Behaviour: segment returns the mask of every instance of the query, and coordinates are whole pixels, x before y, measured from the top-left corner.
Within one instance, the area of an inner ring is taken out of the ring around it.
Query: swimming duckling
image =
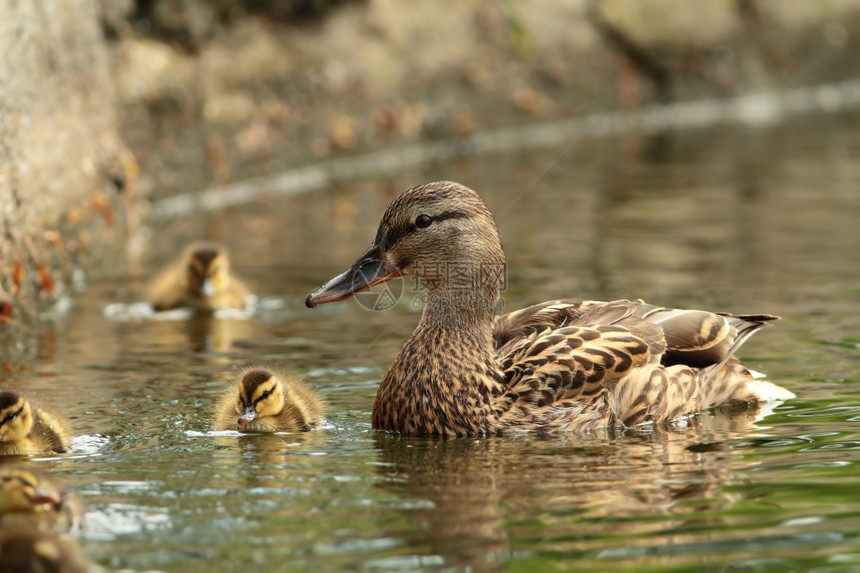
[[[506,260],[492,215],[477,193],[461,184],[443,181],[417,186],[396,197],[382,216],[374,242],[354,265],[306,297],[308,307],[345,299],[374,285],[405,275],[415,275],[427,281],[427,300],[421,320],[380,383],[373,406],[372,427],[404,434],[463,436],[495,434],[516,430],[584,432],[649,423],[665,423],[723,403],[783,400],[795,396],[789,391],[753,377],[734,355],[747,338],[778,317],[766,314],[744,315],[664,308],[636,301],[555,300],[496,317]]]
[[[322,419],[324,403],[308,385],[293,376],[288,376],[265,369],[251,369],[245,372],[235,388],[224,395],[217,412],[215,424],[216,430],[233,430],[243,432],[293,432],[310,430],[320,425]]]
[[[0,395],[0,455],[34,455],[52,453],[64,453],[70,449],[71,443],[67,426],[64,420],[36,405],[31,403],[21,395],[11,390],[1,390]]]
[[[88,562],[81,554],[76,545],[72,541],[64,539],[55,533],[35,530],[14,530],[10,531],[0,531],[0,573],[103,573],[103,569]]]
[[[71,490],[60,490],[46,477],[21,468],[9,467],[0,469],[0,529],[9,529],[16,528],[49,530],[59,532],[66,532],[79,527],[83,508],[79,499]]]
[[[205,311],[212,311],[222,308],[244,308],[251,293],[244,284],[230,272],[230,263],[226,252],[219,246],[209,243],[194,243],[187,247],[181,259],[167,267],[153,279],[148,288],[147,299],[155,311],[163,311],[186,307],[190,307]]]

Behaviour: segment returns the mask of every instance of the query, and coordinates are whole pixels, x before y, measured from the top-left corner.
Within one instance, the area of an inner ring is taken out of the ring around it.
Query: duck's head
[[[254,369],[245,373],[239,383],[239,395],[235,410],[239,416],[237,420],[238,426],[243,427],[252,423],[259,418],[276,415],[283,410],[285,402],[284,388],[280,379],[274,373],[261,369]]]
[[[430,291],[448,288],[474,289],[487,287],[497,290],[505,260],[495,223],[487,207],[474,191],[458,183],[443,181],[429,183],[411,188],[394,199],[383,214],[374,242],[360,258],[347,270],[307,296],[306,305],[312,308],[321,304],[342,300],[375,285],[402,275],[415,275],[424,279]],[[474,284],[487,278],[490,284]]]
[[[0,515],[13,512],[33,512],[46,506],[56,510],[62,505],[62,495],[49,483],[28,471],[17,468],[0,469]]]
[[[12,442],[26,438],[33,426],[33,416],[30,404],[24,397],[13,391],[9,390],[0,391],[0,442]]]
[[[187,249],[185,259],[186,285],[188,294],[193,297],[205,300],[211,299],[219,292],[223,292],[226,288],[229,281],[229,261],[227,255],[219,246],[208,243],[198,243],[192,245]]]

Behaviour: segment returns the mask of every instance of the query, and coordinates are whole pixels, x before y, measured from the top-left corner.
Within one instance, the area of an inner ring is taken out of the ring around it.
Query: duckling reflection
[[[320,432],[307,432],[290,434],[266,434],[234,437],[218,436],[214,440],[217,447],[216,462],[221,465],[266,466],[268,476],[280,482],[288,472],[285,463],[285,456],[299,455],[304,456],[322,447],[325,440],[324,434]],[[265,486],[267,478],[252,470],[247,476],[254,486]]]
[[[326,439],[325,433],[312,431],[292,434],[263,434],[234,437],[220,436],[215,438],[216,449],[213,453],[213,464],[217,464],[219,477],[224,480],[225,487],[235,488],[239,483],[247,494],[246,498],[233,501],[242,515],[257,502],[268,503],[265,510],[269,519],[296,515],[297,508],[306,506],[285,500],[294,489],[312,489],[316,487],[316,480],[327,464],[326,457],[313,454],[322,450]],[[307,517],[303,510],[301,518]]]
[[[17,530],[13,531],[0,531],[0,573],[99,573],[105,570],[90,563],[83,557],[75,544],[69,540],[63,539],[55,533],[31,530]]]
[[[1,467],[0,472],[0,529],[37,529],[49,531],[64,532],[80,528],[83,506],[78,496],[72,490],[59,488],[46,476],[18,467]]]
[[[149,285],[147,299],[155,311],[165,311],[188,306],[205,312],[225,308],[242,308],[247,304],[250,292],[243,282],[231,273],[229,259],[226,252],[220,246],[210,243],[195,243],[188,246],[180,259],[169,266],[157,275]]]
[[[404,512],[420,531],[391,533],[407,537],[417,552],[441,556],[446,567],[478,566],[492,569],[497,557],[510,551],[508,518],[525,514],[531,517],[527,533],[543,536],[542,547],[581,551],[583,543],[608,545],[618,541],[605,539],[605,518],[617,519],[616,531],[633,536],[683,527],[685,520],[699,520],[698,511],[728,506],[734,502],[732,494],[722,491],[722,484],[736,475],[739,469],[748,465],[734,450],[719,451],[717,444],[746,435],[753,421],[746,411],[733,416],[705,414],[689,420],[687,427],[668,430],[657,425],[650,434],[614,435],[610,432],[592,434],[591,438],[527,434],[506,438],[466,439],[410,438],[387,434],[375,435],[380,463],[378,471],[385,479],[380,485],[404,498]],[[562,533],[576,529],[575,541]],[[668,514],[672,519],[640,519]],[[560,532],[557,543],[551,538]]]
[[[183,321],[189,344],[192,352],[227,352],[232,349],[234,341],[248,337],[253,329],[248,320],[226,317],[216,317],[211,313],[196,313],[187,320]]]
[[[68,428],[65,421],[45,409],[30,402],[23,396],[13,390],[1,390],[0,395],[0,455],[34,455],[67,452],[71,445]]]
[[[237,385],[223,396],[216,417],[215,426],[217,430],[233,430],[243,432],[293,432],[306,431],[319,427],[323,418],[323,402],[311,388],[299,379],[269,369],[251,368],[243,373]]]

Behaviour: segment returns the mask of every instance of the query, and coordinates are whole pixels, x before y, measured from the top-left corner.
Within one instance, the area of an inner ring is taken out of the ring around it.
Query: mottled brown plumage
[[[74,543],[51,532],[32,530],[12,530],[10,531],[0,531],[0,573],[102,573],[103,569],[88,562]]]
[[[217,430],[231,430],[243,432],[295,432],[312,430],[322,423],[324,403],[309,386],[297,378],[266,369],[254,368],[245,371],[236,385],[223,396],[217,411],[215,425]]]
[[[147,299],[155,311],[164,311],[185,307],[189,307],[204,311],[212,311],[223,308],[243,308],[247,303],[250,293],[246,286],[231,273],[229,259],[223,248],[210,243],[195,243],[187,247],[181,259],[171,264],[157,275],[148,286]]]
[[[341,300],[380,282],[411,273],[425,279],[428,291],[422,319],[381,382],[373,409],[373,427],[405,434],[484,435],[514,430],[559,431],[586,431],[611,427],[628,427],[647,422],[663,423],[724,403],[790,398],[793,394],[768,382],[756,381],[732,354],[752,333],[777,317],[769,315],[730,315],[697,310],[666,309],[638,301],[558,300],[537,305],[499,317],[494,316],[506,261],[491,214],[475,192],[457,183],[438,182],[414,187],[394,199],[382,217],[374,243],[352,267],[307,297],[308,306]]]
[[[68,429],[65,421],[46,410],[30,402],[23,396],[12,390],[2,390],[0,394],[0,455],[33,455],[53,453],[62,453],[68,451],[71,445]]]
[[[17,529],[38,529],[47,531],[66,532],[79,527],[83,509],[81,501],[73,491],[58,488],[51,480],[44,476],[22,468],[14,467],[0,467],[0,530]]]

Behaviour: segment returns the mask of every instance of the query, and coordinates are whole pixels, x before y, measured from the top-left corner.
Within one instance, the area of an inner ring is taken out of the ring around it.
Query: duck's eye
[[[428,227],[432,224],[433,220],[431,216],[425,214],[421,214],[416,218],[415,222],[415,226],[420,229],[423,229]]]
[[[271,390],[267,390],[260,396],[260,400],[263,400],[267,398],[271,395],[272,391]]]
[[[5,421],[10,421],[14,419],[17,415],[18,414],[17,410],[12,412],[8,412],[4,418]]]

